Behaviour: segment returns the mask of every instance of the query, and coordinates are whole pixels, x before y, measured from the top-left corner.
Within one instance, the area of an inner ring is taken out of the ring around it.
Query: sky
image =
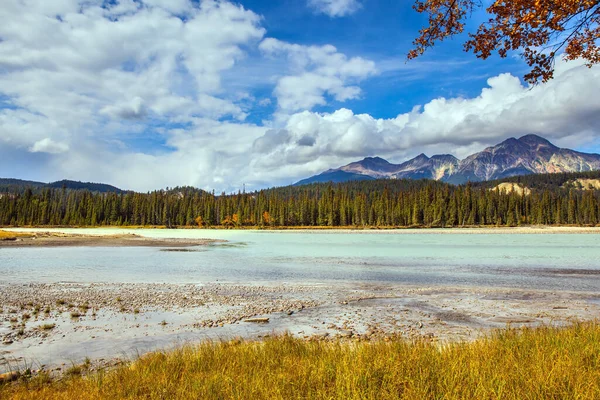
[[[0,9],[0,176],[49,182],[64,179],[109,183],[128,190],[146,191],[182,185],[228,193],[290,184],[304,178],[372,155],[398,163],[420,154],[455,154],[459,159],[510,137],[536,133],[558,145],[587,152],[600,152],[600,67],[588,68],[579,61],[557,62],[554,80],[530,88],[521,77],[529,70],[518,54],[481,60],[463,51],[464,35],[438,44],[421,58],[407,62],[406,55],[426,18],[413,10],[411,1],[383,0],[252,0],[236,2],[205,0],[4,0]],[[487,17],[483,11],[474,13],[466,28],[472,30]]]

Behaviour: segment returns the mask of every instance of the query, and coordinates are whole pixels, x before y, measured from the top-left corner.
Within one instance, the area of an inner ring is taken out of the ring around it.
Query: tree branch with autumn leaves
[[[495,53],[504,58],[512,51],[521,51],[523,57],[531,69],[524,77],[526,81],[533,84],[547,81],[553,78],[556,57],[562,53],[563,58],[567,60],[583,59],[588,67],[600,63],[600,50],[598,46],[600,39],[600,0],[495,0],[486,10],[490,17],[488,21],[480,25],[475,33],[469,33],[469,39],[464,45],[465,51],[472,52],[479,58],[486,59]],[[409,59],[417,58],[437,42],[464,32],[466,21],[476,9],[484,7],[480,0],[417,0],[413,7],[417,12],[428,15],[428,24],[419,31],[419,36],[413,41],[414,47],[408,54]]]

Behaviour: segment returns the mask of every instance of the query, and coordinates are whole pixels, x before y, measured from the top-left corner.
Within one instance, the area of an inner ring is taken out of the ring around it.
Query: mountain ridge
[[[126,193],[127,191],[108,184],[101,183],[85,182],[69,180],[62,180],[48,183],[10,178],[0,178],[0,192],[14,190],[36,189],[53,188],[64,188],[70,190],[88,190],[92,192],[107,193],[111,192],[118,193]]]
[[[387,178],[394,179],[431,179],[456,184],[487,181],[521,175],[566,172],[580,172],[600,170],[600,154],[584,153],[569,149],[557,147],[548,140],[535,134],[529,134],[518,138],[509,138],[494,146],[490,146],[461,160],[450,154],[440,154],[429,157],[422,153],[411,159],[399,164],[393,164],[380,157],[369,157],[338,168],[328,170],[320,174],[298,181],[293,185],[300,185],[318,182],[342,182],[359,179],[364,180],[368,177],[375,179]]]

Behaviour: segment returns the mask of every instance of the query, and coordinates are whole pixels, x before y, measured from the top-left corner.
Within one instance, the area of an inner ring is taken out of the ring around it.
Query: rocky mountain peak
[[[387,174],[394,169],[395,166],[384,159],[379,157],[367,157],[362,160],[352,163],[340,168],[342,171],[361,174],[368,175],[376,177],[383,177]]]
[[[448,154],[441,154],[439,155],[435,155],[430,158],[430,160],[438,162],[458,162],[459,160],[454,155]]]
[[[519,142],[523,143],[533,148],[545,147],[554,148],[558,148],[546,139],[534,134],[529,134],[518,138]]]
[[[378,162],[389,163],[388,161],[380,157],[366,157],[362,160],[364,161],[373,162]]]
[[[547,140],[535,134],[529,134],[518,138],[510,138],[498,144],[460,160],[449,154],[435,155],[430,158],[422,153],[414,158],[397,165],[378,157],[368,157],[362,160],[302,181],[300,183],[321,182],[329,180],[338,182],[347,180],[393,178],[400,179],[433,179],[458,184],[473,181],[491,180],[518,175],[555,172],[575,172],[600,170],[600,155],[583,153],[555,146]]]
[[[388,161],[382,158],[378,157],[367,157],[360,161],[355,164],[360,164],[366,167],[368,166],[371,167],[385,167],[391,165]]]

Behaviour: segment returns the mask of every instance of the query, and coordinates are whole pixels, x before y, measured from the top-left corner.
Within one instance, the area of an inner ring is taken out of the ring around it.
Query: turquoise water
[[[451,234],[368,232],[310,232],[170,230],[62,230],[62,231],[93,234],[135,233],[150,237],[173,237],[226,239],[228,243],[194,248],[189,253],[147,247],[93,248],[79,247],[57,248],[0,248],[0,283],[56,282],[201,283],[225,282],[230,283],[357,283],[387,283],[424,286],[500,287],[584,291],[600,291],[600,234]]]

